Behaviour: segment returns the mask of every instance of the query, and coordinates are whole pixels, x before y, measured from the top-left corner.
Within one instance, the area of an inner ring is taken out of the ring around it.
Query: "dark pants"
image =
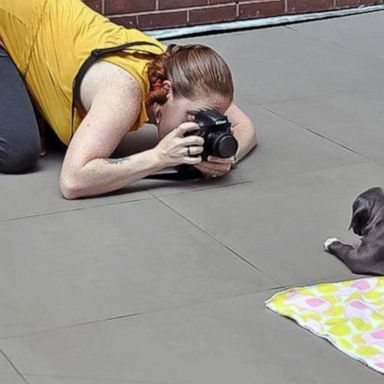
[[[8,54],[4,49],[0,47],[0,173],[18,173],[27,171],[35,165],[39,158],[40,152],[40,139],[39,130],[34,109],[29,94],[17,68]]]

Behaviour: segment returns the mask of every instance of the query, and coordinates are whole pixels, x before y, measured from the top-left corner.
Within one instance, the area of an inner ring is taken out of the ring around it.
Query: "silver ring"
[[[218,175],[216,171],[214,171],[211,175],[212,178],[216,178]]]
[[[188,146],[187,149],[188,156],[191,156],[190,150],[190,146]]]

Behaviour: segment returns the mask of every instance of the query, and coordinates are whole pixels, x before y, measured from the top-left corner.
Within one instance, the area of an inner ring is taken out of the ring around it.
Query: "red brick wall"
[[[110,18],[113,22],[126,26],[134,26],[143,30],[168,28],[237,20],[241,20],[290,14],[294,14],[356,7],[363,5],[383,4],[384,0],[240,0],[236,1],[230,0],[83,0],[92,8]]]

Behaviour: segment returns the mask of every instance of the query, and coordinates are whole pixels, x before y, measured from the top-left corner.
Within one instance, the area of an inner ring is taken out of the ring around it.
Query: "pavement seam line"
[[[24,219],[28,219],[32,218],[39,217],[49,216],[57,214],[70,213],[85,210],[95,209],[99,208],[115,206],[121,204],[131,203],[152,200],[152,199],[153,198],[149,197],[147,198],[139,199],[135,199],[131,200],[112,203],[104,205],[94,205],[92,206],[75,208],[67,210],[49,212],[40,214],[23,216],[9,219],[1,220],[0,219],[0,224],[3,223],[11,222]]]
[[[363,158],[364,159],[372,162],[373,160],[351,148],[345,145],[327,137],[327,136],[323,135],[320,133],[299,123],[284,116],[274,111],[269,109],[264,106],[259,107],[291,123],[307,131],[332,143],[353,153]]]
[[[16,366],[6,354],[3,349],[4,348],[0,347],[0,356],[1,354],[4,358],[16,373],[19,378],[20,376],[20,378],[24,383],[29,384],[29,383],[24,376],[19,370]]]
[[[217,243],[219,244],[228,250],[238,258],[266,276],[276,283],[280,284],[280,283],[267,273],[262,270],[230,247],[214,237],[210,232],[201,227],[195,223],[190,219],[186,217],[168,204],[160,198],[156,197],[158,201],[164,205],[169,209],[175,213],[184,220],[191,224],[193,226],[201,232],[208,236]]]
[[[123,320],[127,318],[135,316],[155,314],[161,312],[169,311],[192,307],[234,299],[240,297],[253,295],[273,291],[284,288],[287,285],[282,285],[278,283],[279,285],[271,287],[254,290],[233,295],[232,296],[218,297],[211,299],[182,304],[178,304],[151,309],[147,311],[139,312],[133,314],[121,315],[114,317],[79,323],[72,324],[29,332],[2,337],[0,337],[0,342],[12,339],[35,336],[41,334],[52,332],[57,332],[68,329],[91,325],[99,325],[105,322],[117,320]]]
[[[26,376],[35,377],[52,378],[75,379],[98,381],[105,383],[105,380],[108,380],[108,382],[120,383],[125,384],[123,383],[144,384],[180,384],[184,383],[187,384],[187,382],[182,382],[156,381],[141,380],[131,379],[123,379],[103,378],[99,378],[91,376],[76,376],[58,375],[42,374],[26,373]]]
[[[355,91],[355,90],[356,89],[352,88],[340,89],[335,91],[316,94],[290,97],[270,101],[260,102],[254,102],[248,99],[248,97],[241,97],[243,100],[252,105],[258,106],[261,107],[264,105],[269,105],[273,104],[299,100],[306,99],[310,99],[327,96],[331,96],[341,94],[346,92]],[[370,89],[370,87],[369,87],[365,89]]]
[[[225,188],[257,183],[260,184],[265,184],[288,176],[279,175],[277,176],[268,176],[263,180],[250,180],[225,184],[204,187],[172,193],[166,193],[162,196],[158,196],[149,191],[145,191],[152,196],[144,199],[138,199],[119,202],[103,205],[98,205],[86,207],[82,207],[69,210],[50,212],[2,220],[0,218],[0,225],[21,220],[48,216],[75,212],[85,210],[96,209],[105,207],[109,207],[121,204],[125,204],[155,200],[159,200],[162,202],[161,197],[170,197],[184,194]],[[357,153],[362,159],[354,163],[327,168],[323,168],[290,174],[289,177],[296,177],[305,176],[313,173],[322,172],[345,168],[367,163],[373,163],[384,168],[384,164],[378,163],[378,160],[372,160]],[[282,116],[277,116],[291,122],[299,127],[307,130],[306,128]],[[276,114],[272,111],[268,111],[270,112]],[[316,134],[316,132],[309,132]]]
[[[372,60],[384,61],[384,59],[380,57],[369,55],[368,57],[368,54],[361,51],[360,50],[356,51],[351,50],[350,48],[341,43],[328,40],[312,35],[309,34],[302,30],[296,29],[292,27],[288,28],[298,33],[303,35],[307,38],[313,40],[330,45],[335,48],[341,50],[348,52],[350,55],[361,58],[367,59],[367,57]],[[351,16],[360,16],[358,15],[348,15]]]
[[[169,197],[198,192],[238,186],[249,184],[254,184],[256,183],[264,185],[267,183],[288,177],[283,175],[278,176],[273,176],[267,177],[263,180],[252,180],[244,181],[212,186],[213,187],[197,188],[192,190],[188,190],[172,193],[172,192],[159,196],[153,195],[154,198],[160,198],[158,199]],[[295,173],[288,175],[290,177],[296,177],[305,176],[314,173],[329,171],[340,169],[348,167],[352,167],[357,165],[369,163],[374,163],[377,165],[384,166],[383,165],[372,160],[363,158],[353,163],[327,168],[323,168]]]

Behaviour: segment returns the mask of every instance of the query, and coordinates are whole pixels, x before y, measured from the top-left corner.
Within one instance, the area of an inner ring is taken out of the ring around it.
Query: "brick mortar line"
[[[229,7],[237,5],[234,1],[233,3],[219,4],[204,6],[194,7],[190,7],[171,9],[163,9],[147,11],[135,12],[126,13],[122,14],[107,14],[106,16],[112,17],[135,16],[147,15],[156,14],[170,13],[174,13],[182,11],[201,10]],[[255,4],[258,3],[256,0]],[[273,0],[271,1],[275,1],[277,0]]]
[[[286,2],[289,0],[267,0],[263,1],[255,0],[247,0],[249,1],[235,2],[239,5],[247,4],[245,5],[252,4],[258,4],[275,3]]]
[[[258,4],[275,3],[279,3],[279,0],[259,1],[249,0],[251,1],[240,2],[242,3],[236,2],[230,3],[216,4],[201,6],[189,7],[166,9],[156,9],[145,11],[136,12],[120,13],[113,13],[107,14],[105,11],[105,4],[103,0],[102,5],[102,11],[105,16],[110,17],[116,18],[123,17],[131,17],[147,15],[152,15],[173,13],[182,12],[187,12],[187,16],[188,20],[190,11],[199,10],[219,9],[227,7],[236,6],[236,17],[239,17],[239,12],[241,5]],[[327,7],[326,10],[334,10],[338,9],[337,0],[333,0],[333,3],[331,7]],[[281,14],[285,16],[288,12],[288,0],[284,0],[284,13]],[[352,4],[347,8],[354,8],[356,7]],[[298,15],[303,12],[297,12]]]
[[[124,15],[135,14],[151,13],[156,12],[175,12],[181,10],[209,9],[212,8],[220,8],[233,5],[241,6],[243,4],[261,4],[270,3],[284,1],[285,7],[287,9],[289,0],[262,0],[264,1],[257,0],[235,1],[229,3],[209,4],[205,5],[184,7],[175,8],[171,8],[159,9],[159,0],[156,0],[155,9],[144,11],[132,12],[124,13]],[[332,4],[333,4],[331,9],[337,6],[338,0],[332,0]],[[102,7],[102,11],[105,12],[105,0],[101,0]],[[354,4],[353,5],[351,1],[350,7],[353,8]],[[361,2],[362,5],[366,4],[365,2]],[[113,13],[109,15],[117,15]],[[320,2],[320,0],[317,1]]]
[[[104,16],[117,18],[121,17],[125,17],[130,16],[130,17],[148,15],[167,14],[172,13],[176,13],[181,10],[177,10],[171,9],[173,10],[161,10],[157,11],[137,12],[120,14],[108,14]],[[182,9],[182,11],[187,11],[187,9]]]

